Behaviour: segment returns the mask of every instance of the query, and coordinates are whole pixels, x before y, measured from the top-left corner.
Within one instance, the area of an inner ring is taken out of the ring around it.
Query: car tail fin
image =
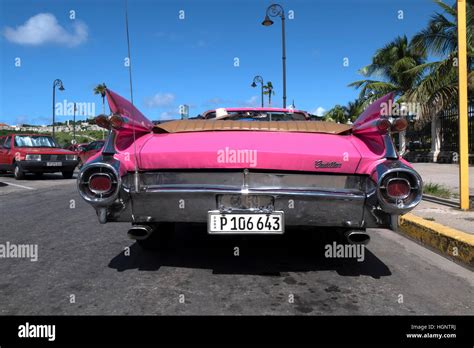
[[[155,125],[139,111],[134,105],[124,98],[109,89],[106,89],[106,94],[109,106],[112,114],[111,116],[101,115],[97,116],[95,120],[97,125],[103,128],[109,129],[113,129],[117,131],[134,131],[140,133],[150,133]]]
[[[393,103],[394,93],[390,93],[378,99],[368,106],[366,110],[357,118],[353,125],[352,130],[353,134],[358,135],[375,133],[376,134],[387,134],[391,129],[392,125],[389,119],[390,112],[388,110]]]
[[[393,103],[394,93],[390,93],[373,102],[355,121],[352,128],[352,133],[366,144],[370,151],[379,156],[393,159],[399,157],[392,139],[390,135],[393,131],[395,124],[392,124],[390,114]]]

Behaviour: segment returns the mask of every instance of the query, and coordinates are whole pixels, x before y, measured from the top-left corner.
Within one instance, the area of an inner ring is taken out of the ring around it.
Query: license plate
[[[47,162],[46,165],[47,166],[51,167],[62,166],[62,162]]]
[[[243,213],[234,213],[224,214],[219,211],[210,211],[208,214],[208,233],[211,234],[284,234],[284,212],[273,212],[269,214],[265,214],[251,213],[247,214]]]

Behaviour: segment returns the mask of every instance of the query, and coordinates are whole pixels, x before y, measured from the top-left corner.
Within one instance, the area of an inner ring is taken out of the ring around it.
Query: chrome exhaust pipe
[[[134,225],[129,229],[128,233],[128,237],[131,239],[136,240],[143,240],[149,237],[153,230],[152,227],[145,225]]]
[[[347,241],[351,244],[358,244],[367,245],[370,241],[370,236],[365,232],[364,231],[350,230],[351,231],[346,231],[344,234]]]

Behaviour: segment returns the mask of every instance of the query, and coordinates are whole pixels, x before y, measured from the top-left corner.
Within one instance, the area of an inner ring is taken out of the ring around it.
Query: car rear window
[[[219,118],[219,120],[249,121],[292,121],[307,120],[304,114],[300,112],[280,112],[258,111],[231,111],[223,118]],[[214,111],[210,112],[206,115],[206,119],[216,119],[216,112]]]
[[[59,147],[52,137],[48,136],[40,136],[32,135],[34,136],[26,135],[16,135],[15,138],[15,146],[18,147]]]

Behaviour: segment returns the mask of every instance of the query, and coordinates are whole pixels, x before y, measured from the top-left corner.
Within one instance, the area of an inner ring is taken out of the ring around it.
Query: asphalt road
[[[41,180],[16,181],[10,176],[2,175],[0,179],[0,244],[38,244],[38,258],[36,262],[18,258],[0,258],[0,314],[22,315],[95,314],[307,314],[311,315],[420,314],[474,314],[474,277],[472,272],[389,230],[369,230],[372,240],[365,252],[365,261],[324,258],[324,242],[312,239],[302,232],[297,237],[263,238],[212,238],[207,236],[203,227],[178,226],[168,250],[159,253],[144,251],[126,236],[128,224],[99,224],[93,209],[80,199],[75,187],[75,179],[65,180],[59,175],[47,175]],[[241,255],[233,256],[236,245]]]

